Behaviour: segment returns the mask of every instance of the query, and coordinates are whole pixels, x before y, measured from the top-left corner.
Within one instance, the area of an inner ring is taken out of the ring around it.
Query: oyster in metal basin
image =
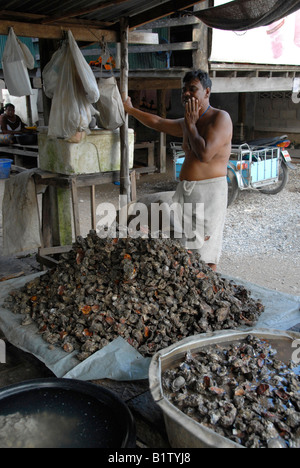
[[[170,445],[179,448],[300,448],[300,363],[293,361],[295,354],[294,344],[299,342],[300,333],[258,329],[237,331],[233,330],[203,334],[188,338],[157,353],[152,359],[149,372],[150,389],[153,397],[163,412]]]

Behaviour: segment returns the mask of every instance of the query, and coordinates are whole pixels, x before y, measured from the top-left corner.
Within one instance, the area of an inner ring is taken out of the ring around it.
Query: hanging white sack
[[[96,109],[100,112],[100,116],[97,119],[97,123],[99,127],[110,130],[114,130],[124,125],[125,121],[125,113],[122,100],[116,80],[114,76],[110,76],[112,77],[106,78],[100,77],[98,85],[100,93],[100,98],[96,104]]]
[[[87,101],[91,104],[97,102],[100,96],[99,90],[97,84],[94,74],[91,68],[84,57],[73,36],[70,30],[68,34],[69,45],[76,69],[84,90],[86,97]]]
[[[90,133],[89,126],[91,121],[93,112],[91,104],[99,99],[99,91],[96,80],[92,71],[83,56],[70,30],[68,33],[68,41],[63,43],[61,49],[54,54],[51,60],[46,66],[43,72],[44,87],[46,95],[52,99],[52,105],[49,119],[48,136],[62,138],[75,143],[79,142],[83,136],[83,132]]]
[[[28,68],[34,68],[34,59],[28,47],[19,40],[15,34],[13,28],[10,28],[2,59],[2,63],[5,83],[10,95],[19,97],[33,94],[33,93],[28,72]]]
[[[62,68],[66,53],[67,45],[65,41],[60,48],[53,54],[51,59],[46,65],[42,73],[43,81],[43,86],[45,94],[48,98],[53,99],[57,85],[58,79],[60,75],[61,68]]]

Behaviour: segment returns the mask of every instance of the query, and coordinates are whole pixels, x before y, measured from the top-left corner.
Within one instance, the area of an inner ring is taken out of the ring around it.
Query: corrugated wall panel
[[[155,53],[135,53],[133,54],[129,54],[129,67],[131,70],[142,69],[163,69],[167,68],[167,60],[165,52],[161,54]],[[168,28],[159,28],[157,29],[153,29],[153,32],[158,33],[160,41],[168,41]],[[98,54],[85,56],[87,62],[94,61],[98,59]],[[109,51],[114,55],[116,49],[115,44],[109,44],[108,47]],[[94,48],[99,50],[99,45],[92,45],[88,47],[90,50]]]

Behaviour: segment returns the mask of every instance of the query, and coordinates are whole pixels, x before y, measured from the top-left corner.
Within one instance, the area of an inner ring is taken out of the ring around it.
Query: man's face
[[[209,89],[204,89],[201,83],[198,79],[194,79],[189,82],[184,83],[182,90],[182,101],[183,105],[185,105],[187,101],[188,101],[193,98],[198,99],[198,100],[201,106],[204,102],[209,96]]]
[[[6,110],[6,114],[11,117],[13,117],[15,113],[15,110],[13,106],[8,106]]]

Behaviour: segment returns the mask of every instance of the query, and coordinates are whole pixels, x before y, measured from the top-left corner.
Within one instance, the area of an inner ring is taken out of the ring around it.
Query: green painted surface
[[[94,131],[79,143],[69,143],[62,139],[56,139],[48,138],[46,133],[39,133],[39,165],[42,170],[68,175],[94,173],[116,171],[120,171],[120,162],[121,158],[120,149],[120,138],[119,131],[97,130]],[[131,128],[129,131],[129,165],[132,169],[134,158],[134,133]]]
[[[58,188],[57,189],[58,216],[59,223],[59,227],[60,245],[72,245],[72,221],[71,210],[70,189]]]

